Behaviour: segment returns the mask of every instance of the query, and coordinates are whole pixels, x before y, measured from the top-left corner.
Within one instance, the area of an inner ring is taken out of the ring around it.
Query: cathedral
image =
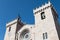
[[[50,2],[46,3],[44,4],[46,5],[43,5],[35,9],[33,9],[34,16],[35,20],[35,24],[33,25],[34,24],[30,25],[32,24],[27,24],[23,23],[19,17],[12,21],[6,24],[6,31],[5,35],[4,40],[60,40],[60,33],[59,29],[60,31],[60,26],[58,22],[58,16],[56,11],[53,6]]]

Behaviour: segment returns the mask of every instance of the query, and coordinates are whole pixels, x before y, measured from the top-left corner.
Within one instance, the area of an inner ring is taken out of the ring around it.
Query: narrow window
[[[47,32],[45,34],[46,36],[46,40],[47,38]]]
[[[9,33],[11,31],[11,27],[9,27]]]
[[[47,32],[45,33],[43,33],[43,40],[47,39]]]
[[[42,20],[45,19],[45,13],[43,11],[41,14],[41,18]]]

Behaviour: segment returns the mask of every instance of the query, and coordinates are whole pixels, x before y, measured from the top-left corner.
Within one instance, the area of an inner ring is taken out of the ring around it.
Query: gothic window
[[[48,38],[47,36],[47,32],[45,33],[43,33],[43,38],[44,40]]]
[[[45,13],[43,11],[41,14],[41,18],[42,20],[45,19]]]
[[[11,31],[11,27],[9,27],[9,33]]]

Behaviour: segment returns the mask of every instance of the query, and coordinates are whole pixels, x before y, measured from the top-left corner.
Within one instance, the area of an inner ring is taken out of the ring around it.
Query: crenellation
[[[35,13],[39,11],[39,10],[43,10],[47,8],[45,7],[51,6],[51,3],[49,2],[47,3],[43,4],[45,5],[40,6],[32,11],[34,11],[34,13]]]

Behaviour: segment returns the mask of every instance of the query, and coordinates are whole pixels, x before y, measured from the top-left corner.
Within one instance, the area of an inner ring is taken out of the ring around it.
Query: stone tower
[[[16,39],[17,33],[24,24],[23,24],[19,18],[16,19],[6,24],[6,31],[4,40],[16,40],[17,38]]]
[[[33,10],[34,15],[35,19],[35,29],[34,27],[35,33],[34,32],[35,35],[35,40],[59,40],[60,36],[60,31],[59,33],[60,27],[58,23],[58,16],[55,10],[50,2],[46,3],[45,5],[43,5],[40,7]]]

